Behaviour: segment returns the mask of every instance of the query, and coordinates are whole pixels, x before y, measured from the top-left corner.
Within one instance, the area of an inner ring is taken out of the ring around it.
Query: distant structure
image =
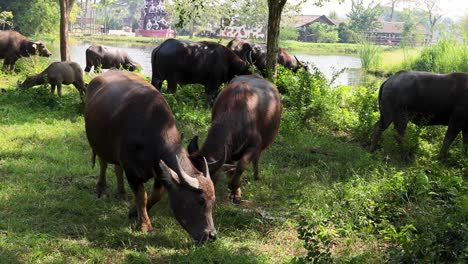
[[[249,27],[245,25],[241,26],[230,26],[223,28],[225,29],[220,29],[216,32],[218,37],[227,38],[235,38],[250,39],[265,40],[266,35],[265,30],[265,28],[261,27]]]
[[[167,14],[165,8],[163,4],[163,0],[144,0],[144,5],[141,9],[140,27],[136,32],[136,36],[153,37],[162,37],[160,38],[174,37],[175,33],[171,28],[167,20]]]
[[[312,30],[309,26],[315,23],[320,23],[325,24],[331,26],[338,26],[339,21],[335,21],[331,19],[324,15],[300,15],[287,18],[285,23],[297,29],[299,33],[298,40],[304,42],[312,42],[313,40]]]
[[[365,32],[368,39],[376,44],[383,45],[396,46],[400,46],[402,41],[403,37],[404,22],[388,22],[384,21],[381,28],[376,29],[372,32]],[[426,45],[430,43],[431,35],[429,31],[422,25],[418,24],[416,27],[417,33],[421,34],[421,39],[418,43],[412,43],[417,46],[422,45]],[[413,36],[415,40],[417,36]]]

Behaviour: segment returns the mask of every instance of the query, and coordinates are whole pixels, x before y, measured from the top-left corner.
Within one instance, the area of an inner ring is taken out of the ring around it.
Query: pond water
[[[361,63],[359,57],[342,55],[317,55],[295,54],[299,60],[308,62],[316,66],[330,80],[336,72],[338,72],[345,68],[346,68],[336,79],[333,83],[333,85],[357,85],[360,83],[361,75]],[[141,64],[143,73],[151,77],[151,52],[157,46],[145,45],[115,44],[105,44],[108,46],[116,47],[125,50],[133,60]],[[71,60],[80,64],[84,69],[86,65],[85,54],[86,49],[92,44],[90,43],[72,43],[70,51]],[[53,55],[53,60],[59,60],[59,54],[58,52]]]

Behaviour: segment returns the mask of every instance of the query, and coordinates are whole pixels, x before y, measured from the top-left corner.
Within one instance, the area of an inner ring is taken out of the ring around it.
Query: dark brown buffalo
[[[8,66],[10,71],[13,71],[16,62],[19,58],[24,57],[28,57],[32,55],[37,55],[45,57],[49,57],[52,56],[50,52],[41,41],[31,41],[27,39],[22,35],[15,31],[0,31],[0,59],[4,59],[4,63],[2,69],[4,72]]]
[[[227,47],[233,51],[237,55],[241,58],[248,62],[251,62],[261,72],[263,76],[266,76],[266,69],[267,67],[266,62],[267,48],[266,44],[257,44],[253,43],[237,38],[235,38],[228,43]],[[283,48],[279,48],[277,58],[277,63],[293,71],[293,72],[297,72],[301,68],[307,70],[307,66],[302,63],[294,56],[289,55]]]
[[[86,99],[85,118],[86,134],[93,151],[105,164],[110,163],[121,167],[125,173],[128,183],[135,195],[137,218],[138,227],[143,231],[151,230],[152,226],[147,211],[161,198],[164,189],[168,191],[170,206],[177,220],[193,239],[199,242],[203,242],[215,238],[216,233],[212,218],[212,211],[215,200],[214,186],[211,180],[206,162],[201,172],[194,167],[186,151],[182,146],[181,137],[176,127],[175,121],[171,110],[161,94],[142,78],[132,73],[115,70],[111,70],[93,79],[89,84]],[[154,177],[154,185],[152,193],[148,200],[143,183]]]
[[[389,78],[381,85],[378,98],[380,111],[380,118],[375,125],[375,130],[372,139],[370,150],[375,151],[379,139],[383,131],[393,122],[395,130],[397,131],[397,141],[402,148],[403,140],[405,130],[409,121],[419,125],[444,125],[448,126],[439,157],[445,159],[449,147],[461,130],[463,133],[463,140],[466,147],[468,144],[468,74],[464,73],[438,74],[425,72],[409,71],[403,71],[394,75]]]
[[[230,172],[231,179],[229,185],[234,203],[239,203],[241,198],[240,183],[240,178],[248,163],[252,160],[254,168],[254,178],[259,180],[259,173],[258,164],[261,152],[273,142],[278,131],[281,117],[282,105],[279,93],[273,84],[258,75],[249,75],[235,77],[225,89],[221,91],[214,104],[212,112],[212,122],[205,142],[199,151],[197,136],[191,141],[188,148],[192,161],[199,167],[203,165],[202,161],[204,156],[211,163],[210,172],[213,177],[213,182],[217,182],[217,177],[220,167],[219,160],[225,160],[229,165],[237,160],[237,165]]]
[[[59,97],[63,96],[62,95],[62,84],[67,84],[65,85],[73,84],[82,96],[86,91],[85,84],[83,80],[83,71],[81,67],[78,63],[74,62],[53,62],[43,71],[39,74],[27,78],[20,86],[22,88],[29,88],[38,85],[43,84],[47,82],[51,85],[51,91],[53,94],[57,86],[57,92]]]
[[[197,83],[205,86],[205,94],[207,98],[207,102],[211,101],[209,96],[213,97],[222,83],[229,81],[237,75],[249,74],[249,64],[245,62],[226,47],[217,43],[204,41],[200,42],[192,42],[173,39],[168,39],[153,50],[151,58],[152,70],[152,84],[160,90],[163,81],[167,80],[169,92],[175,93],[177,84],[188,84]]]
[[[114,68],[119,69],[121,68],[131,71],[141,68],[140,64],[133,61],[129,56],[127,52],[117,48],[109,47],[102,45],[91,45],[86,51],[86,65],[85,72],[89,72],[94,65],[94,71],[98,72],[102,69],[109,69]]]

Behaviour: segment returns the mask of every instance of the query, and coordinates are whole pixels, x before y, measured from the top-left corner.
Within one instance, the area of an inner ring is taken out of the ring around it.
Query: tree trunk
[[[287,0],[268,0],[268,6],[269,10],[268,19],[267,44],[267,77],[271,79],[276,78],[276,67],[278,48],[280,28],[281,14],[284,6]]]
[[[60,49],[61,61],[69,61],[70,59],[70,55],[68,41],[68,29],[69,15],[73,6],[75,0],[60,0]]]

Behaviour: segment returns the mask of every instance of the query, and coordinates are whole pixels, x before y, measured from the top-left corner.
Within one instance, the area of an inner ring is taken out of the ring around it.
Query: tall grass
[[[382,51],[381,47],[378,46],[367,40],[363,38],[360,42],[360,44],[358,48],[358,52],[361,60],[362,68],[367,71],[368,70],[372,68],[377,68],[380,66],[381,62],[382,55]]]
[[[424,47],[418,56],[414,56],[404,61],[402,65],[402,69],[424,71],[440,73],[459,72],[468,72],[468,45],[452,39],[442,39],[436,43],[436,44]]]

